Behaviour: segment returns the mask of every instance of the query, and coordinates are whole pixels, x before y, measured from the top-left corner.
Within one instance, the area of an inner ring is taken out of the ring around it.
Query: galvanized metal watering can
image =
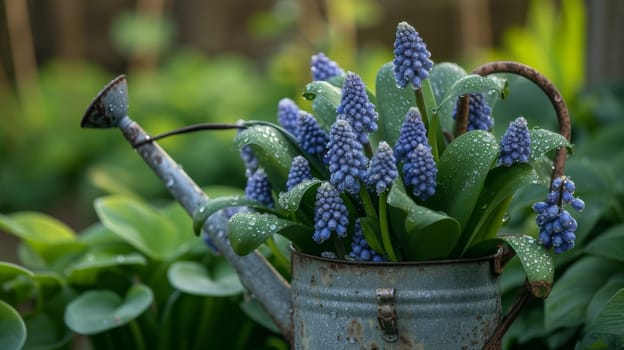
[[[243,256],[236,255],[225,235],[219,235],[205,226],[205,230],[216,246],[235,268],[242,283],[264,307],[282,333],[296,349],[467,349],[498,349],[503,335],[530,296],[530,292],[523,291],[506,316],[501,319],[501,305],[498,278],[504,264],[512,256],[502,249],[495,255],[472,260],[390,263],[359,263],[314,257],[294,251],[292,257],[292,280],[290,286],[262,255],[256,252]],[[93,100],[82,119],[81,126],[89,128],[119,128],[125,137],[183,207],[191,215],[206,204],[208,198],[174,160],[134,121],[128,115],[128,99],[126,78],[122,75],[110,82]],[[569,137],[569,125],[560,121],[563,135]],[[563,103],[558,91],[550,101]],[[564,158],[559,151],[555,167]]]

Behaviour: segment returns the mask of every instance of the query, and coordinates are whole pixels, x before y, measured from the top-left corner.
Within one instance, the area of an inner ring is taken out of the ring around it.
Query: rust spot
[[[376,343],[372,342],[371,344],[370,342],[368,349],[371,350],[378,350],[379,348],[379,347]]]
[[[399,332],[399,340],[400,348],[403,349],[412,349],[415,347],[413,342],[412,339],[411,339],[404,334],[406,333],[404,330],[403,332]]]
[[[313,275],[312,276],[310,280],[310,286],[312,287],[316,287],[316,282],[317,284],[316,277],[317,276]]]
[[[358,342],[362,337],[363,333],[363,327],[361,323],[356,319],[352,319],[347,328],[347,335],[349,339],[350,340],[354,340],[354,342]]]

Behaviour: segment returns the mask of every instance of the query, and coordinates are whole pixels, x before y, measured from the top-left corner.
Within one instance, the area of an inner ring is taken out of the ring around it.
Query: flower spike
[[[431,55],[422,39],[414,28],[406,22],[400,22],[397,27],[396,32],[396,38],[394,44],[394,58],[393,62],[395,79],[398,87],[403,88],[410,84],[416,90],[420,89],[422,85],[422,81],[428,78],[429,72],[433,68],[433,63],[429,58]]]
[[[520,117],[511,122],[507,130],[501,140],[501,150],[497,165],[511,166],[515,163],[528,163],[530,154],[530,142],[531,142],[526,118]]]
[[[329,164],[330,182],[341,192],[346,191],[355,195],[360,189],[360,179],[364,179],[365,174],[368,164],[368,160],[363,152],[363,146],[356,138],[349,123],[345,120],[339,119],[332,126],[330,132],[327,155]]]
[[[359,218],[355,220],[354,229],[354,234],[352,238],[351,249],[348,256],[358,261],[369,261],[376,262],[387,261],[384,257],[380,255],[369,246],[364,237],[360,221]]]
[[[298,117],[299,111],[298,107],[294,101],[288,98],[284,98],[279,101],[278,106],[278,110],[277,115],[279,124],[283,127],[294,136],[297,137],[299,119]]]
[[[378,127],[378,115],[373,104],[369,102],[369,100],[364,83],[358,75],[352,72],[348,72],[344,80],[341,101],[336,110],[339,118],[347,120],[358,137],[358,140],[363,144],[369,143],[368,133],[377,131]]]
[[[437,169],[431,150],[431,148],[423,144],[419,144],[414,151],[408,153],[403,169],[404,173],[403,179],[405,184],[412,186],[412,194],[422,200],[425,200],[434,195],[436,191]]]
[[[378,195],[386,191],[397,177],[398,173],[396,162],[392,148],[384,141],[380,142],[380,143],[376,153],[371,160],[371,164],[367,170],[365,179],[367,184],[375,188]]]
[[[482,130],[487,131],[491,130],[494,124],[494,121],[491,115],[491,108],[487,103],[485,99],[485,95],[481,93],[475,94],[470,94],[469,103],[469,109],[467,131],[476,130]],[[453,119],[457,118],[456,117],[456,109],[453,115]]]
[[[319,159],[323,159],[326,152],[326,145],[328,141],[328,135],[320,126],[312,114],[304,111],[299,111],[299,127],[297,133],[297,139],[304,151],[311,155],[318,157]]]
[[[268,207],[274,207],[274,203],[273,198],[271,192],[271,187],[266,172],[262,168],[258,168],[248,179],[247,184],[245,190],[245,197],[248,199],[257,201],[264,204]]]
[[[416,148],[420,144],[428,145],[427,133],[420,113],[416,107],[410,108],[406,114],[405,119],[401,127],[399,137],[394,148],[395,154],[398,160],[405,161],[408,153]]]
[[[344,72],[337,63],[330,59],[322,52],[311,57],[311,69],[312,77],[314,81],[324,81],[329,79],[335,76],[339,76],[344,74]]]
[[[327,240],[331,237],[331,233],[335,232],[337,236],[343,238],[347,236],[348,215],[348,211],[338,191],[329,183],[323,182],[318,188],[316,197],[315,214],[315,221],[313,238],[316,243],[321,243]]]
[[[294,187],[303,181],[306,180],[312,179],[311,169],[308,161],[304,157],[299,155],[294,158],[292,162],[290,170],[288,176],[286,186],[289,191]]]

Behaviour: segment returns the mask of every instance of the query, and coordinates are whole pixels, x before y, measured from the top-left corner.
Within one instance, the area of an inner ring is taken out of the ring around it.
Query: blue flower
[[[530,154],[530,146],[531,142],[526,118],[520,117],[510,123],[510,125],[501,139],[501,151],[498,160],[498,165],[510,166],[516,163],[528,163]]]
[[[411,83],[413,88],[416,90],[421,88],[423,80],[427,79],[433,63],[429,58],[431,55],[422,39],[413,27],[406,22],[402,22],[397,25],[396,36],[394,44],[394,52],[393,69],[396,82],[399,88],[403,88]]]
[[[360,185],[359,180],[364,179],[368,161],[363,152],[363,146],[356,138],[348,122],[344,120],[337,120],[332,126],[330,132],[327,155],[329,164],[330,182],[341,192],[346,191],[353,194],[359,193]]]
[[[398,173],[396,162],[392,148],[383,140],[379,145],[377,151],[371,160],[370,165],[366,173],[365,182],[376,189],[377,194],[380,194],[386,191],[397,177]]]
[[[365,86],[360,77],[356,73],[348,72],[345,78],[343,85],[341,101],[336,110],[338,114],[338,118],[347,120],[361,143],[366,145],[369,141],[367,133],[374,132],[378,129],[377,120],[378,122],[378,115],[373,104],[369,102]]]
[[[437,170],[430,146],[419,144],[414,150],[408,153],[406,161],[404,162],[403,171],[404,172],[403,179],[405,184],[412,187],[412,192],[415,197],[425,200],[435,194],[436,190]]]
[[[335,76],[339,76],[344,74],[344,72],[337,63],[331,60],[323,53],[319,53],[312,56],[311,59],[311,69],[312,77],[314,81],[324,81],[329,79]]]
[[[299,119],[298,115],[299,113],[299,109],[295,102],[288,98],[284,98],[279,101],[278,106],[278,110],[277,114],[280,125],[294,136],[297,137]]]
[[[399,161],[403,161],[407,158],[407,154],[414,149],[420,144],[428,145],[427,133],[419,111],[416,107],[411,107],[406,114],[405,119],[401,127],[399,137],[395,145],[394,149],[396,157]]]
[[[351,249],[348,256],[357,261],[371,261],[376,262],[387,261],[384,257],[380,255],[369,246],[364,237],[360,221],[359,217],[355,222],[354,227],[354,234],[352,238]]]
[[[305,111],[299,111],[299,115],[298,119],[299,123],[299,127],[297,133],[297,140],[304,151],[311,155],[318,157],[319,159],[323,159],[326,151],[326,147],[328,140],[328,134],[322,129],[313,115]]]
[[[258,202],[262,203],[269,207],[273,207],[274,203],[271,190],[271,186],[268,180],[268,178],[265,172],[261,167],[252,174],[248,178],[245,190],[245,196],[247,199],[254,200]]]
[[[335,232],[338,237],[344,238],[347,234],[347,227],[349,222],[348,215],[348,211],[338,191],[329,183],[323,182],[319,187],[317,191],[315,209],[315,221],[313,238],[317,243],[321,243],[327,240],[331,237],[331,233]]]
[[[491,115],[491,109],[486,100],[484,94],[480,93],[475,94],[470,94],[469,103],[469,109],[467,129],[468,131],[475,130],[483,130],[487,131],[491,130],[494,124],[494,121]],[[454,113],[452,118],[456,119],[456,113]]]
[[[555,253],[561,253],[573,248],[576,238],[575,233],[577,229],[577,223],[567,210],[562,208],[562,204],[568,204],[577,211],[582,211],[585,205],[583,201],[578,198],[574,197],[575,185],[569,178],[565,176],[552,180],[551,189],[545,202],[538,202],[533,205],[533,210],[537,213],[536,222],[539,228],[539,239],[542,245],[547,249],[553,247]]]
[[[291,166],[288,176],[286,185],[288,190],[290,190],[294,187],[300,183],[305,180],[312,179],[311,169],[308,161],[302,156],[296,156],[293,160]]]

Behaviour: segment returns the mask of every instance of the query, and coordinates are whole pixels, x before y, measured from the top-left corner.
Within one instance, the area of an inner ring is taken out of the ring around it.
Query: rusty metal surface
[[[498,276],[493,270],[493,257],[458,263],[413,263],[373,265],[369,264],[345,263],[293,253],[293,278],[292,282],[293,302],[294,348],[299,349],[481,349],[494,332],[501,318],[501,306]],[[379,289],[386,291],[385,304],[391,321],[392,313],[396,313],[397,340],[387,336],[379,322]],[[391,288],[395,294],[390,304],[387,296]]]

